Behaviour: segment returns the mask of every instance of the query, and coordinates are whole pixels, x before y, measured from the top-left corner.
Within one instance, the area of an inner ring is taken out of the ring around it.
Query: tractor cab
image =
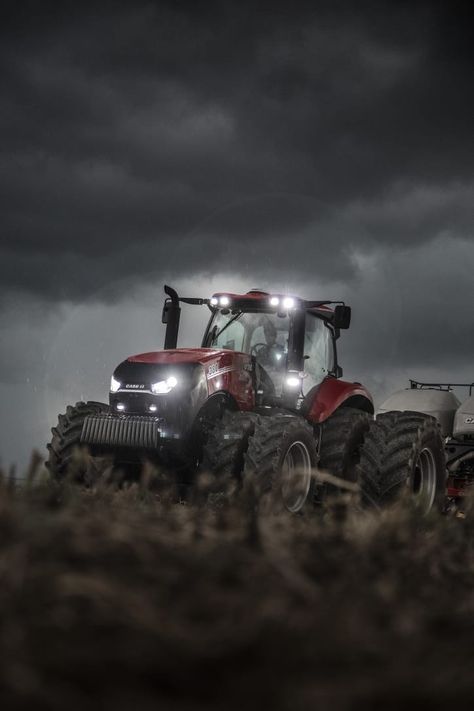
[[[202,348],[243,353],[250,357],[256,376],[256,404],[274,404],[282,401],[288,406],[305,397],[328,376],[340,377],[343,371],[337,364],[336,342],[341,328],[348,328],[350,323],[350,309],[343,302],[309,301],[288,295],[272,294],[255,289],[245,294],[216,293],[209,300],[180,298],[173,289],[164,287],[168,295],[163,312],[163,321],[168,324],[164,348],[176,348],[179,318],[179,302],[207,304],[212,313],[202,343]],[[329,308],[335,303],[336,309]]]
[[[334,373],[335,357],[335,331],[327,317],[333,313],[327,309],[325,313],[326,318],[322,318],[313,310],[305,310],[304,319],[296,318],[297,301],[291,297],[277,297],[262,293],[260,299],[253,298],[249,305],[241,298],[240,308],[215,308],[203,341],[203,346],[246,353],[255,361],[259,384],[259,392],[264,399],[284,397],[285,392],[294,392],[296,388],[302,395],[306,395],[311,388],[321,383],[326,376]],[[297,358],[290,359],[290,339],[294,350],[295,344],[295,329],[303,328],[304,333],[302,359],[300,352]],[[282,306],[285,298],[289,307]]]

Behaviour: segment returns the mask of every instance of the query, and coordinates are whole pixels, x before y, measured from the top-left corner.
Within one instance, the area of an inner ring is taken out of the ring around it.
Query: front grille
[[[81,443],[119,447],[133,447],[149,449],[154,449],[159,446],[160,438],[159,425],[160,419],[155,417],[135,416],[122,416],[102,414],[103,415],[92,415],[85,418],[80,439]]]
[[[125,412],[131,415],[140,414],[147,415],[149,412],[149,406],[153,405],[160,408],[160,412],[161,414],[162,406],[152,394],[141,392],[137,393],[131,392],[117,392],[111,399],[112,410],[115,410],[118,403],[124,404]]]

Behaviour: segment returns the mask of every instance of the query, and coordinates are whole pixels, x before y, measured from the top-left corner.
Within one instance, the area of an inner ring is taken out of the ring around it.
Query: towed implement
[[[381,405],[377,417],[366,434],[360,465],[367,471],[365,491],[365,496],[380,503],[387,503],[400,493],[407,490],[419,501],[423,510],[427,512],[434,508],[445,510],[459,504],[474,484],[474,410],[473,383],[424,383],[411,380],[409,388],[394,393]],[[470,395],[461,403],[453,389],[468,389]]]

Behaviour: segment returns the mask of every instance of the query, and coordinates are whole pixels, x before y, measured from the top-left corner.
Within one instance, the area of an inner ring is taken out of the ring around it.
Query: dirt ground
[[[0,486],[0,709],[78,709],[165,709],[170,711],[256,709],[400,709],[410,701],[421,709],[472,708],[474,701],[474,516],[469,505],[464,518],[434,516],[425,520],[403,505],[382,514],[358,513],[342,500],[314,514],[302,516],[262,513],[237,503],[211,506],[207,503],[179,504],[166,494],[155,494],[144,482],[122,488],[104,483],[86,491],[70,484],[54,485],[30,475],[30,482],[18,488],[3,477]]]

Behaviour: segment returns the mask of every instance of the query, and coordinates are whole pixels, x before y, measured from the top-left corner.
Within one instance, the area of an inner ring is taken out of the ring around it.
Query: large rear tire
[[[360,457],[360,450],[372,418],[368,413],[351,407],[341,407],[322,424],[320,451],[320,457],[319,468],[333,476],[353,483],[357,481],[358,472],[357,467]]]
[[[445,501],[446,489],[446,463],[443,439],[436,419],[422,413],[405,411],[407,412],[390,412],[379,415],[366,434],[359,465],[359,480],[362,503],[369,506],[383,507],[404,496],[409,496],[424,515],[435,509],[442,510]]]
[[[313,503],[314,473],[318,460],[316,444],[312,427],[301,417],[288,412],[278,412],[271,415],[257,417],[253,433],[250,437],[247,451],[245,456],[244,477],[246,481],[254,484],[259,497],[270,494],[273,505],[278,509],[283,508],[293,513],[301,512],[306,505]]]
[[[49,456],[46,465],[52,477],[59,480],[70,474],[81,480],[85,472],[81,468],[76,459],[77,451],[81,448],[80,439],[84,420],[87,416],[109,411],[109,406],[103,403],[88,401],[90,402],[77,402],[75,406],[67,406],[65,414],[58,415],[58,424],[52,428],[52,438],[48,446]]]

